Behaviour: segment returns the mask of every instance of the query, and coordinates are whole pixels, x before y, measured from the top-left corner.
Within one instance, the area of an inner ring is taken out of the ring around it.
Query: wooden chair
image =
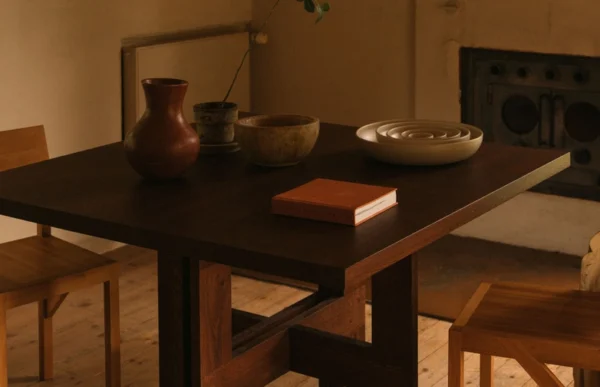
[[[592,237],[589,244],[588,253],[582,258],[581,273],[581,278],[580,289],[584,291],[600,292],[600,233],[598,233]],[[600,372],[598,371],[574,368],[573,373],[575,387],[600,387]]]
[[[543,387],[564,386],[548,368],[545,364],[551,364],[595,370],[600,370],[600,293],[588,292],[577,290],[558,290],[514,284],[494,284],[482,283],[449,330],[449,348],[448,369],[449,387],[463,386],[463,352],[472,352],[481,354],[481,387],[489,387],[493,385],[493,356],[512,358],[516,360],[537,384]]]
[[[27,303],[38,302],[39,336],[39,379],[44,380],[53,378],[52,318],[69,292],[97,284],[104,284],[105,332],[105,355],[106,385],[112,387],[120,387],[119,281],[118,283],[119,269],[118,263],[52,236],[50,227],[38,225],[36,236],[0,244],[0,387],[8,387],[7,364],[7,345],[6,314],[7,310]],[[43,161],[49,158],[44,130],[42,126],[32,127],[0,132],[0,171]]]

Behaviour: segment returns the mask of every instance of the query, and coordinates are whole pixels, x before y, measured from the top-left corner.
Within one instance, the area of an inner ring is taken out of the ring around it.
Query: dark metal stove
[[[461,89],[462,121],[482,128],[485,132],[484,141],[493,141],[520,146],[533,147],[551,147],[571,150],[572,167],[533,189],[535,191],[600,201],[600,59],[594,58],[468,48],[462,48],[460,57],[461,63]]]

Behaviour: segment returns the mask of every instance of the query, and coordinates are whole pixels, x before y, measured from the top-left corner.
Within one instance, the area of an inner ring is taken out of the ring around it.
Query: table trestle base
[[[373,315],[380,319],[391,319],[398,321],[408,318],[402,332],[390,325],[374,320],[373,325],[381,327],[377,336],[380,345],[373,345],[365,341],[365,325],[366,285],[347,291],[345,295],[324,289],[316,292],[268,318],[231,308],[231,268],[222,265],[159,255],[159,276],[177,278],[181,286],[162,291],[163,325],[159,331],[164,339],[159,344],[160,356],[173,356],[183,362],[177,373],[161,374],[161,383],[169,379],[173,387],[263,387],[290,370],[320,379],[322,387],[396,386],[400,380],[412,385],[411,366],[407,367],[406,354],[411,354],[415,348],[407,350],[396,346],[401,336],[410,347],[413,334],[416,340],[416,315],[412,316],[412,308],[406,313],[397,313],[402,305],[397,305],[392,311],[383,309]],[[395,300],[412,300],[416,267],[410,256],[373,277],[374,289],[387,288],[392,295],[380,296],[380,304],[391,308]],[[188,323],[177,320],[171,312],[174,306],[181,309],[176,313],[190,319]],[[173,319],[171,333],[165,324],[166,316]],[[398,296],[395,287],[409,293]],[[177,298],[177,302],[166,300],[166,295]]]

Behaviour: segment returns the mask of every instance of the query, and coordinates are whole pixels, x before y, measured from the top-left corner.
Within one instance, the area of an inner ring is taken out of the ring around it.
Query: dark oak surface
[[[183,180],[161,184],[145,182],[127,164],[121,142],[0,173],[0,214],[153,249],[302,280],[341,290],[357,286],[379,271],[569,166],[570,155],[563,151],[520,148],[485,143],[476,155],[467,161],[443,167],[404,167],[382,164],[367,157],[359,147],[354,128],[323,123],[319,140],[310,157],[297,166],[279,169],[265,169],[248,164],[242,153],[214,156],[202,156]],[[399,205],[356,228],[269,214],[271,196],[295,187],[317,177],[397,187]]]

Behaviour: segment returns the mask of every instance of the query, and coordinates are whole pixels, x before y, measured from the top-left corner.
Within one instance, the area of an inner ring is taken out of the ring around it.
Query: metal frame
[[[249,21],[235,24],[211,26],[168,33],[130,37],[123,39],[121,43],[121,96],[122,126],[121,131],[123,140],[128,128],[132,128],[136,121],[136,109],[138,97],[137,81],[138,67],[137,48],[146,47],[193,40],[236,34],[246,32],[250,33],[252,31]]]

